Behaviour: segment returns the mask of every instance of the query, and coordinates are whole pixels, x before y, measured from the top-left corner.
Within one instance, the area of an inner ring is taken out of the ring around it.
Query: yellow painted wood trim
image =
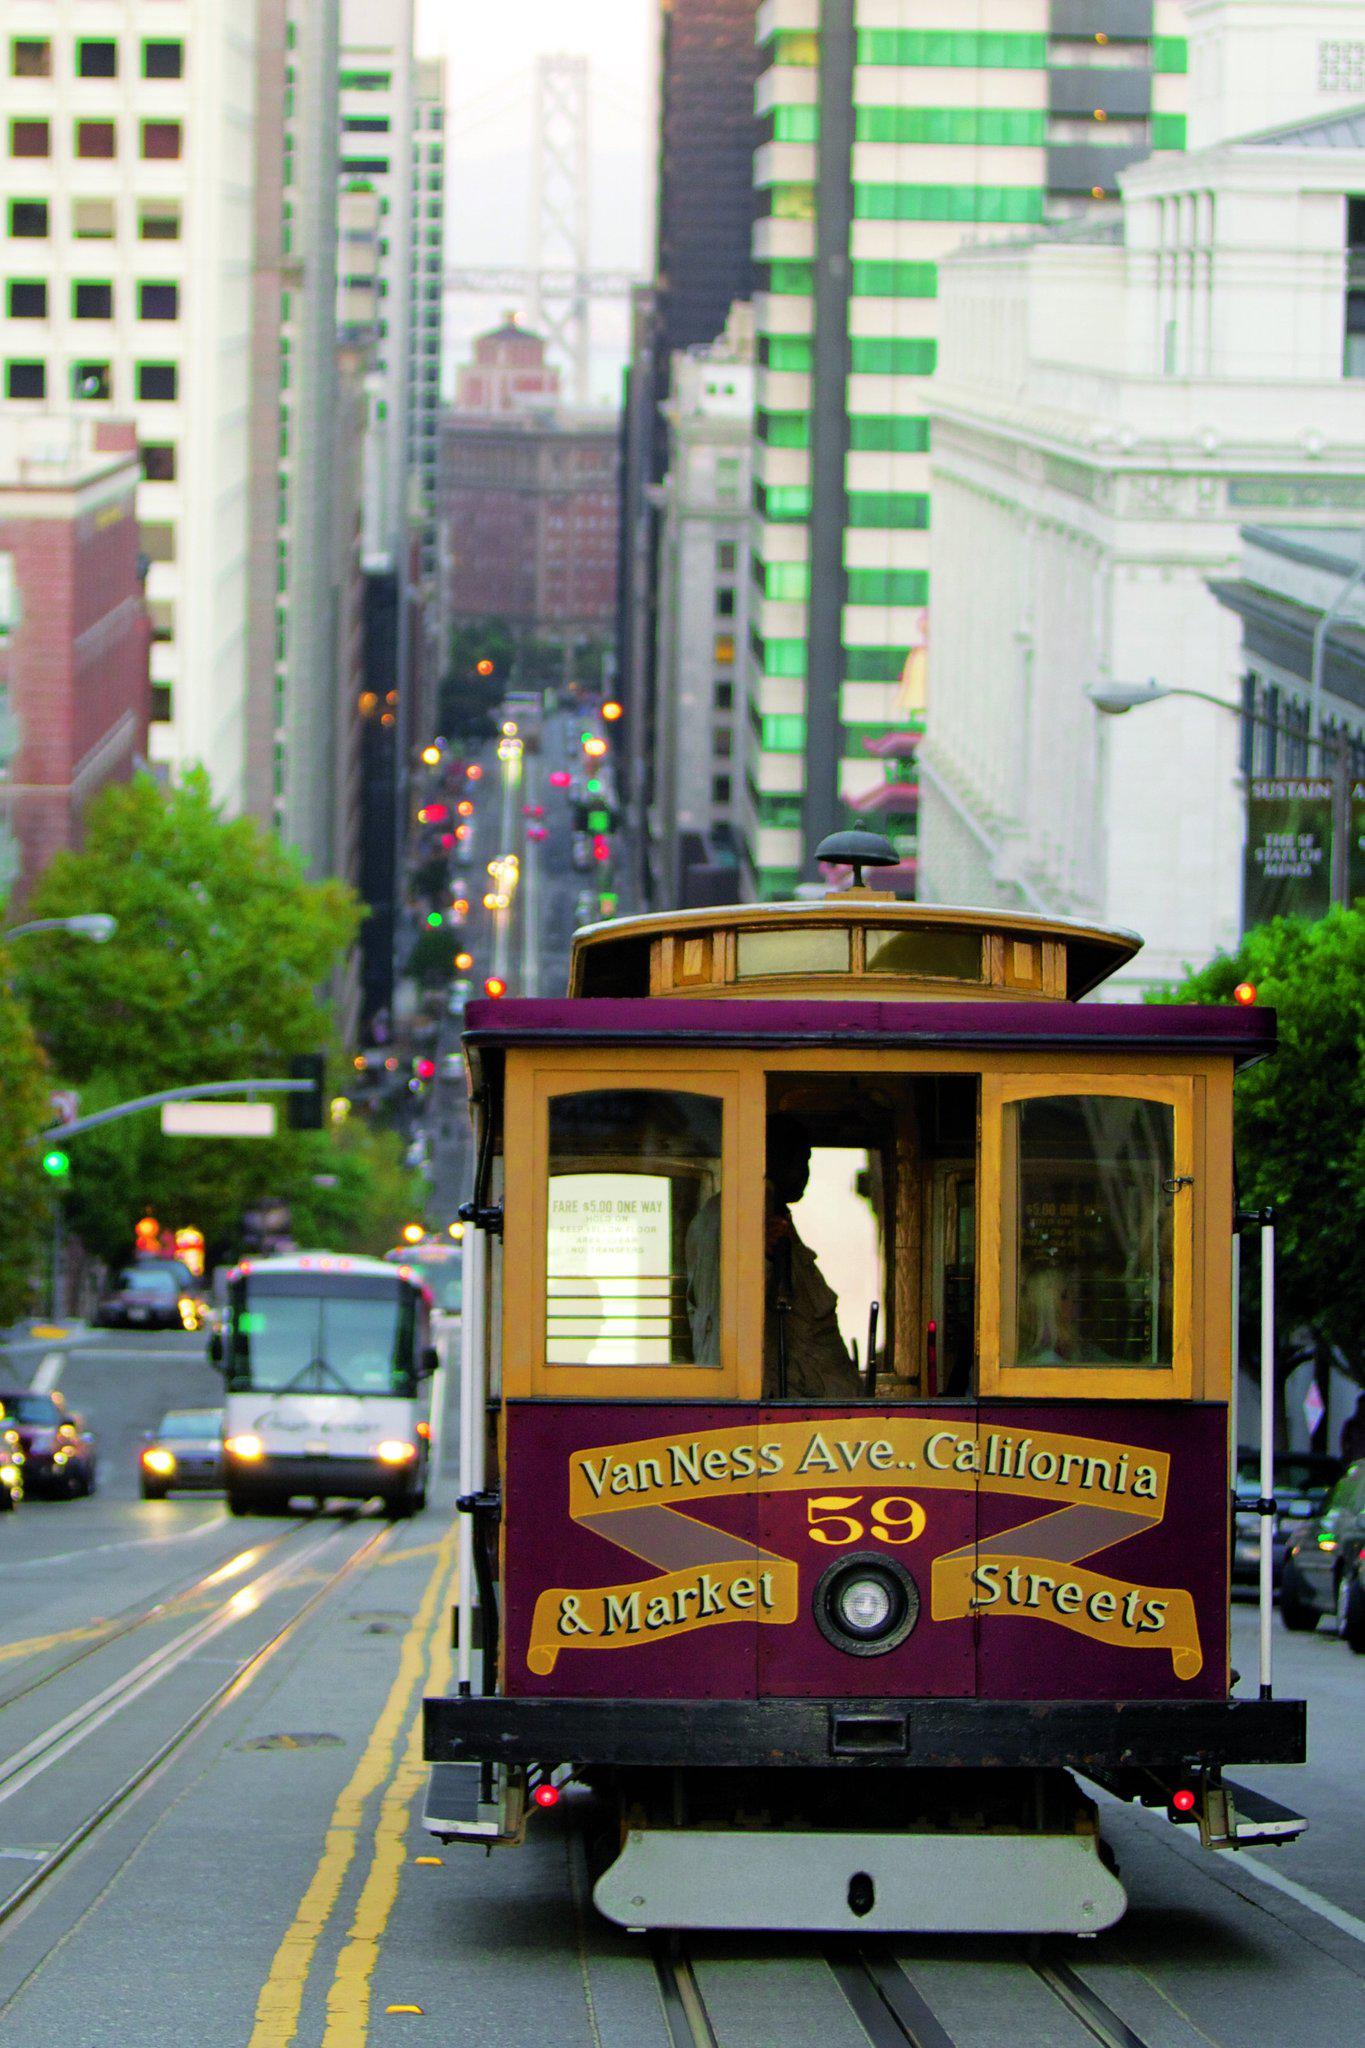
[[[982,1398],[1189,1399],[1194,1388],[1197,1329],[1204,1322],[1194,1284],[1195,1216],[1207,1197],[1198,1182],[1174,1193],[1172,1317],[1172,1363],[1170,1367],[1124,1367],[1099,1363],[1064,1366],[1017,1366],[1003,1363],[1015,1340],[1013,1289],[1006,1284],[1016,1265],[1015,1218],[1009,1192],[1018,1182],[1011,1165],[1008,1105],[1058,1095],[1104,1095],[1168,1103],[1174,1110],[1173,1172],[1176,1178],[1195,1175],[1194,1080],[1188,1075],[1156,1076],[1149,1071],[1107,1072],[1073,1068],[1046,1075],[986,1075],[982,1084],[982,1132],[978,1229],[979,1389]]]

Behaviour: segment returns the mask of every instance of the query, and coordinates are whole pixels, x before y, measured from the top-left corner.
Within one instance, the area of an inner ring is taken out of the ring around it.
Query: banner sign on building
[[[1352,784],[1350,796],[1350,831],[1348,861],[1348,898],[1353,904],[1365,896],[1365,782],[1357,781]]]
[[[1333,792],[1330,780],[1317,778],[1253,778],[1249,785],[1248,818],[1244,874],[1244,929],[1280,916],[1321,917],[1331,903]],[[1357,863],[1365,867],[1365,853],[1359,854]],[[1365,831],[1365,811],[1357,812]]]

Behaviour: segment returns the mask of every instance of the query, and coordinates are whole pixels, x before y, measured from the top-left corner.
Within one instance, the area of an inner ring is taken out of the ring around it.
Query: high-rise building
[[[0,755],[9,755],[0,784],[0,898],[13,883],[21,895],[59,849],[79,843],[83,811],[108,782],[127,779],[145,759],[150,703],[148,630],[136,502],[142,472],[132,423],[72,413],[20,415],[0,414]]]
[[[619,690],[631,707],[631,807],[642,829],[649,804],[658,715],[654,674],[658,525],[648,494],[665,476],[669,433],[662,414],[674,354],[711,343],[721,334],[732,304],[751,299],[755,282],[753,234],[756,207],[752,162],[762,136],[753,101],[762,59],[755,40],[760,0],[659,0],[659,141],[655,229],[655,276],[650,292],[635,305],[621,465],[619,613],[616,631]]]
[[[420,515],[420,564],[423,580],[435,587],[438,571],[437,494],[438,490],[440,389],[444,287],[445,148],[444,129],[446,80],[444,59],[424,58],[416,61],[412,142],[413,206],[409,372],[410,408],[408,449],[409,467],[417,480]]]
[[[649,841],[651,900],[677,905],[734,900],[738,885],[733,826],[742,779],[745,731],[736,689],[737,657],[747,638],[749,609],[748,532],[750,522],[754,348],[752,308],[736,305],[718,341],[675,354],[665,412],[669,438],[668,469],[661,491],[657,603],[657,731]]]
[[[0,319],[1,396],[8,410],[71,408],[135,421],[144,470],[137,503],[152,619],[152,759],[168,766],[195,759],[209,767],[217,797],[232,811],[246,803],[249,452],[246,419],[252,376],[252,281],[255,175],[256,21],[254,8],[149,5],[14,10],[7,15],[0,195],[4,280]]]
[[[914,887],[913,802],[885,803],[888,774],[903,778],[903,764],[886,752],[920,717],[928,624],[929,455],[922,379],[935,370],[939,341],[936,262],[957,245],[1084,213],[1115,194],[1119,172],[1155,151],[1184,147],[1185,13],[1177,0],[930,0],[769,0],[760,19],[765,65],[756,96],[766,135],[755,162],[761,214],[754,243],[760,267],[755,555],[756,602],[747,685],[753,746],[744,829],[748,888],[759,897],[783,897],[813,872],[813,848],[825,834],[873,809],[903,851],[896,887]]]

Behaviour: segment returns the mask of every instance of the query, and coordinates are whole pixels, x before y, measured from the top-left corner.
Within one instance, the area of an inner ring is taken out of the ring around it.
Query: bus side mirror
[[[207,1343],[207,1358],[210,1365],[221,1370],[224,1362],[224,1347],[222,1334],[220,1330],[215,1329],[210,1333]]]
[[[426,1379],[432,1377],[440,1369],[441,1361],[438,1349],[432,1345],[428,1345],[423,1348],[421,1355],[421,1378]]]

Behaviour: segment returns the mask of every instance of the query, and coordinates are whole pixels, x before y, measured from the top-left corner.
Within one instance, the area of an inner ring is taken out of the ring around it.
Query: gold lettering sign
[[[736,1620],[783,1626],[797,1617],[797,1564],[679,1510],[703,1500],[862,1486],[898,1499],[939,1490],[1022,1495],[1051,1504],[1051,1512],[997,1535],[972,1542],[932,1560],[932,1618],[1001,1615],[1037,1619],[1110,1644],[1167,1650],[1178,1678],[1192,1679],[1203,1666],[1196,1619],[1188,1590],[1141,1586],[1080,1569],[1078,1562],[1161,1522],[1165,1511],[1170,1459],[1164,1452],[1059,1433],[1033,1433],[885,1414],[873,1417],[741,1426],[577,1451],[570,1456],[569,1503],[571,1518],[652,1566],[661,1575],[604,1588],[543,1590],[534,1610],[527,1660],[531,1671],[548,1675],[562,1650],[622,1648]]]

